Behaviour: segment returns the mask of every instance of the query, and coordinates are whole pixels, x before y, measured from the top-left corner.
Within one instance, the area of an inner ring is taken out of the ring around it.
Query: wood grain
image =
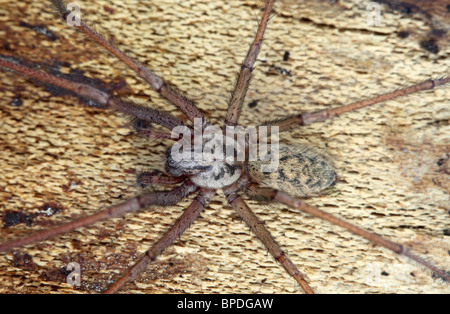
[[[314,146],[331,157],[340,180],[332,194],[310,199],[309,203],[409,247],[414,252],[448,271],[450,243],[448,235],[450,178],[450,88],[441,88],[344,115],[333,120],[302,128],[282,135],[281,142]],[[254,125],[286,114],[332,107],[385,92],[433,77],[448,75],[450,66],[447,34],[435,40],[439,51],[429,52],[419,42],[430,38],[433,27],[449,31],[448,14],[434,19],[423,14],[401,13],[397,8],[383,5],[380,26],[368,26],[366,5],[356,1],[311,1],[285,0],[276,4],[277,15],[271,20],[240,121],[244,125]],[[50,217],[39,215],[30,228],[23,223],[0,229],[0,240],[11,239],[97,210],[142,192],[135,182],[134,170],[163,169],[165,149],[170,143],[139,138],[126,126],[127,120],[114,112],[90,109],[78,105],[78,100],[70,97],[57,97],[25,80],[2,73],[0,80],[0,212],[39,213],[44,204],[55,203],[63,210]],[[256,29],[255,15],[260,16],[259,0],[215,1],[145,1],[81,1],[82,17],[91,20],[97,30],[190,96],[214,123],[222,124],[228,98],[239,68]],[[162,235],[189,204],[185,201],[177,206],[143,211],[64,235],[58,238],[0,255],[0,293],[64,293],[101,291],[144,251]],[[206,210],[181,238],[136,282],[126,286],[125,293],[292,293],[301,291],[225,202],[222,193],[218,193]],[[318,293],[450,293],[449,286],[433,278],[427,270],[338,228],[281,206],[250,201],[251,206]],[[33,61],[51,64],[67,62],[62,70],[78,69],[109,84],[122,83],[119,95],[148,101],[151,105],[182,117],[175,107],[167,103],[109,54],[98,48],[84,36],[54,18],[46,1],[0,2],[0,41],[5,51]],[[82,289],[74,290],[64,282],[68,273],[60,270],[71,262],[78,262],[82,269]],[[29,25],[46,27],[57,39],[39,33]],[[22,106],[11,106],[20,98]],[[282,61],[287,50],[290,58]]]

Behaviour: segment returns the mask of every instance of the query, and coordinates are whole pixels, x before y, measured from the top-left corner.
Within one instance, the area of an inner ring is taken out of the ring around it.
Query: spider
[[[289,248],[289,254],[296,254],[293,251],[297,247],[295,245],[292,246],[292,248]],[[336,231],[335,229],[333,229],[335,233],[336,232],[337,233],[338,231]],[[289,214],[292,214],[292,212],[288,212]],[[315,252],[315,253],[320,253],[320,252]],[[211,206],[214,206],[214,204],[211,205]],[[72,244],[72,245],[75,245],[75,244]],[[268,267],[271,267],[271,266],[268,266]],[[292,285],[291,287],[294,286]],[[216,206],[218,205],[216,204]],[[149,242],[151,242],[150,240]],[[194,226],[195,226],[195,223]],[[104,239],[103,239],[104,242]],[[326,204],[326,202],[325,203]],[[269,40],[268,40],[269,41]],[[264,48],[263,49],[264,49]],[[263,50],[264,51],[264,50]],[[218,121],[219,121],[219,120]],[[120,194],[120,193],[119,193]],[[267,209],[266,209],[267,210]],[[206,212],[205,212],[206,213]],[[263,213],[264,214],[264,213]],[[155,222],[156,223],[156,222]],[[153,225],[153,224],[152,224]],[[236,232],[236,231],[235,231]],[[326,235],[326,234],[325,234]],[[187,255],[186,256],[187,256]],[[301,260],[300,260],[301,261]],[[224,271],[225,272],[225,271]]]

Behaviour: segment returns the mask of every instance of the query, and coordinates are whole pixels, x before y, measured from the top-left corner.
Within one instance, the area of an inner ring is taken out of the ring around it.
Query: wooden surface
[[[309,203],[404,245],[441,268],[449,270],[449,218],[450,165],[449,88],[441,88],[348,114],[333,120],[302,128],[282,135],[282,143],[314,145],[332,158],[340,180],[332,194],[310,199]],[[365,3],[356,5],[349,2],[283,0],[276,5],[277,16],[271,20],[246,103],[257,101],[256,107],[245,106],[241,121],[242,125],[254,125],[286,114],[332,107],[398,88],[433,77],[447,76],[450,63],[446,34],[436,39],[434,52],[422,48],[420,42],[428,38],[432,28],[448,30],[448,14],[443,3],[437,14],[402,13],[396,7],[383,5],[380,26],[368,26]],[[125,127],[126,119],[115,113],[81,107],[75,98],[54,96],[26,81],[2,73],[0,82],[0,212],[38,213],[44,204],[56,203],[64,210],[50,217],[39,215],[30,228],[23,223],[0,229],[0,240],[12,239],[97,210],[141,193],[135,182],[134,170],[163,169],[166,142],[139,138]],[[142,62],[190,96],[214,123],[222,123],[230,91],[257,25],[254,17],[262,14],[257,0],[221,1],[166,1],[80,1],[83,17],[93,21],[97,29]],[[0,254],[0,293],[64,293],[101,291],[144,251],[161,236],[188,204],[188,199],[177,206],[143,211],[64,235],[52,240]],[[137,282],[127,285],[124,293],[298,293],[300,289],[224,201],[220,191],[207,209],[182,237],[159,258]],[[408,260],[397,256],[341,229],[282,206],[249,202],[254,210],[318,293],[450,293],[450,286],[432,278],[430,272]],[[7,51],[36,62],[68,62],[63,70],[79,69],[108,83],[127,82],[118,94],[148,101],[154,106],[181,115],[173,106],[162,100],[129,70],[86,38],[54,18],[46,1],[0,1],[0,42]],[[82,269],[82,289],[74,290],[64,282],[67,272],[60,271],[70,262],[78,262]],[[39,34],[20,22],[47,27],[57,39]],[[23,106],[12,106],[10,101],[19,96]],[[289,51],[289,60],[283,61],[285,51]]]

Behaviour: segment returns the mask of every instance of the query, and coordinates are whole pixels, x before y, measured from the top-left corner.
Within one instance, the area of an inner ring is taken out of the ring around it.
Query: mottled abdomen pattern
[[[261,185],[284,191],[294,196],[305,197],[321,194],[327,188],[334,185],[336,180],[336,173],[331,165],[325,158],[306,146],[292,146],[279,144],[279,164],[275,171],[270,173],[262,173],[261,166],[266,163],[261,161],[248,161],[248,170],[251,177]]]

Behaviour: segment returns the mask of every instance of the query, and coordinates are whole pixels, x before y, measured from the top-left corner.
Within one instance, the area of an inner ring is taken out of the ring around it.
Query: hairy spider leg
[[[127,283],[136,279],[141,273],[145,271],[149,264],[153,261],[170,245],[185,231],[204,209],[207,204],[215,194],[215,190],[205,189],[201,189],[195,198],[186,210],[168,231],[148,250],[144,254],[138,262],[137,262],[124,273],[121,278],[109,287],[104,293],[109,294],[115,293],[121,289]]]
[[[110,206],[104,210],[94,214],[80,218],[50,229],[44,230],[23,238],[21,238],[0,244],[0,253],[14,248],[42,241],[74,230],[79,228],[88,226],[101,221],[117,217],[121,217],[127,213],[134,211],[153,205],[169,206],[176,204],[190,194],[198,190],[198,187],[188,180],[182,184],[169,191],[161,191],[150,193],[146,193],[132,198],[122,203]]]

